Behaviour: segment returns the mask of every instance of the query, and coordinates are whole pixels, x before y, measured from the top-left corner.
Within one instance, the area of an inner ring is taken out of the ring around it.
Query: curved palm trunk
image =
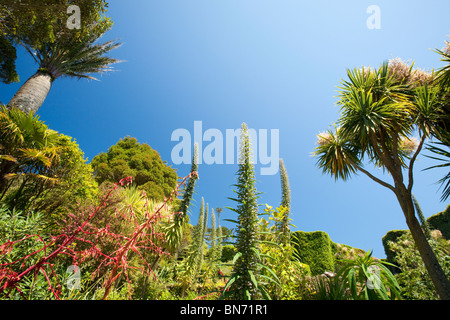
[[[35,115],[46,98],[51,88],[52,82],[52,78],[49,74],[44,72],[38,71],[25,82],[17,92],[8,104],[8,108],[17,107],[22,111],[28,114],[31,110]]]

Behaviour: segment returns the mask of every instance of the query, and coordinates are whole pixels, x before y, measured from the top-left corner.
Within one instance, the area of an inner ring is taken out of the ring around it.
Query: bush
[[[430,229],[436,229],[441,231],[442,235],[445,239],[450,240],[450,205],[442,212],[441,212],[429,217],[427,220]]]
[[[163,201],[164,197],[168,197],[176,186],[178,177],[174,169],[167,166],[165,162],[161,160],[159,153],[151,148],[147,143],[139,144],[136,138],[126,137],[120,140],[117,144],[110,147],[107,153],[102,153],[94,157],[91,163],[95,173],[95,178],[99,184],[108,181],[115,183],[127,177],[134,177],[133,182],[140,189],[145,191],[148,198],[157,201]]]
[[[404,298],[415,300],[436,300],[439,298],[418,251],[415,247],[414,242],[410,233],[406,232],[394,241],[389,241],[388,245],[391,251],[395,253],[394,262],[398,266],[401,271],[396,276],[401,287]],[[450,276],[450,241],[443,238],[441,232],[437,230],[432,230],[429,242],[434,251],[448,279]]]
[[[318,275],[328,271],[335,271],[335,266],[332,246],[332,242],[328,234],[322,231],[310,232],[297,231],[292,234],[292,239],[294,246],[297,250],[301,262],[310,266],[310,268],[312,275]]]

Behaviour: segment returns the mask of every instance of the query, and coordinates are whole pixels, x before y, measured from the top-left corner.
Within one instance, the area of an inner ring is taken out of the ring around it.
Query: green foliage
[[[387,244],[391,252],[395,253],[393,261],[401,271],[396,276],[402,289],[402,294],[405,299],[418,300],[435,300],[439,299],[432,282],[426,270],[419,253],[415,247],[411,234],[409,232],[405,232],[394,241],[388,241]],[[450,277],[450,242],[443,237],[439,231],[433,229],[429,242],[433,249],[447,277]]]
[[[222,254],[221,261],[224,262],[230,262],[236,254],[236,248],[235,246],[230,244],[227,244],[222,247]]]
[[[188,211],[190,207],[193,196],[195,189],[196,182],[198,178],[198,145],[199,144],[195,143],[189,179],[188,180],[183,191],[183,195],[181,200],[175,211],[175,214],[172,220],[165,225],[166,243],[168,248],[173,251],[177,251],[180,244],[183,238],[183,233],[189,225],[189,218]]]
[[[71,210],[80,202],[93,200],[97,193],[97,184],[92,176],[92,171],[77,143],[69,137],[49,129],[38,117],[31,114],[27,115],[18,109],[4,109],[0,114],[0,124],[2,131],[0,138],[2,146],[0,160],[0,189],[2,193],[3,202],[20,210],[35,210],[50,216],[56,217]]]
[[[283,159],[280,159],[280,175],[281,179],[282,195],[281,206],[285,208],[284,219],[279,222],[278,232],[281,234],[284,242],[289,242],[290,233],[289,228],[290,211],[291,203],[290,205],[291,200],[290,196],[291,190],[290,192],[289,180],[286,168]]]
[[[427,150],[428,150],[435,154],[435,156],[425,155],[429,158],[439,161],[442,164],[432,166],[425,169],[426,170],[437,168],[444,168],[450,166],[450,153],[448,150],[450,141],[446,144],[438,142],[434,142],[434,143],[427,145]],[[446,201],[450,195],[450,172],[438,181],[438,182],[443,188],[441,199],[441,201]]]
[[[179,275],[180,280],[183,284],[183,293],[194,283],[197,276],[201,270],[202,265],[204,258],[205,232],[204,233],[205,225],[205,221],[207,221],[208,213],[208,209],[205,210],[205,205],[204,198],[202,198],[201,203],[198,221],[197,225],[194,228],[192,239],[192,241],[188,249],[187,256],[183,260],[180,267],[181,271]]]
[[[71,2],[64,0],[41,0],[37,6],[35,0],[23,0],[19,1],[13,0],[0,0],[0,36],[2,43],[2,53],[8,54],[0,56],[5,57],[3,64],[0,63],[0,74],[2,74],[1,80],[6,83],[14,81],[18,81],[15,68],[16,54],[12,51],[13,46],[23,45],[31,50],[39,48],[44,44],[54,43],[57,39],[60,41],[66,41],[70,39],[78,41],[92,33],[99,34],[103,33],[112,26],[112,22],[110,18],[105,17],[108,5],[106,0],[98,0],[76,1],[82,13],[81,29],[68,30],[66,22],[69,17],[67,13],[67,9]]]
[[[386,266],[387,262],[384,262],[374,259],[371,252],[367,252],[365,256],[361,257],[359,256],[354,259],[345,261],[345,265],[336,276],[338,278],[342,277],[341,282],[349,291],[352,299],[357,300],[390,300],[401,299],[400,290],[399,286],[394,276]]]
[[[16,49],[8,40],[8,39],[0,34],[0,81],[4,83],[9,84],[15,82],[19,82],[19,77],[16,71],[16,67],[15,62],[17,58]]]
[[[424,216],[421,208],[418,201],[414,195],[412,195],[412,197],[415,209],[420,221],[422,229],[424,230],[425,236],[428,238],[426,239],[430,239],[431,235],[430,234],[430,230],[427,222]]]
[[[223,296],[241,300],[248,300],[260,298],[260,293],[257,280],[259,269],[258,263],[260,262],[258,243],[258,230],[257,226],[258,218],[257,192],[255,186],[255,177],[254,166],[251,159],[251,149],[250,140],[246,124],[244,123],[241,128],[239,168],[237,174],[237,182],[234,186],[238,189],[234,191],[237,195],[237,199],[229,198],[237,203],[237,208],[228,208],[238,214],[238,219],[236,229],[237,234],[236,239],[236,245],[237,253],[233,260],[233,276],[229,279]]]
[[[266,268],[261,268],[261,276],[269,280],[264,287],[272,299],[281,300],[298,300],[302,299],[300,288],[304,277],[310,274],[309,266],[302,263],[299,259],[294,246],[290,242],[286,242],[284,236],[278,232],[279,225],[285,221],[289,221],[286,217],[288,209],[282,206],[276,209],[266,205],[264,213],[269,219],[261,218],[259,222],[261,255]]]
[[[31,212],[25,216],[22,212],[16,211],[12,211],[4,207],[0,207],[0,244],[5,246],[0,248],[0,264],[7,264],[23,259],[23,265],[17,263],[13,264],[8,268],[9,272],[13,272],[17,273],[38,262],[45,254],[44,248],[46,239],[48,241],[48,236],[42,234],[45,227],[45,221],[42,214]],[[52,294],[47,290],[49,286],[42,275],[35,276],[31,275],[22,281],[19,287],[22,295],[16,289],[13,295],[8,297],[10,299],[20,299],[24,297],[28,299],[47,299]],[[39,250],[43,250],[27,259],[23,258],[29,255]],[[0,293],[0,300],[8,293],[2,290]],[[41,237],[35,236],[41,234]],[[24,238],[25,240],[18,242]]]
[[[31,114],[26,114],[15,108],[11,109],[1,106],[0,113],[0,195],[2,198],[15,181],[21,178],[52,182],[56,179],[53,177],[42,174],[47,168],[51,166],[53,158],[57,155],[55,145],[57,138],[57,133],[46,126],[38,117]]]
[[[169,197],[176,186],[177,180],[177,175],[174,169],[170,168],[161,160],[160,155],[147,144],[139,144],[136,138],[126,137],[119,141],[116,145],[111,146],[106,153],[101,153],[93,158],[91,164],[94,170],[96,181],[100,184],[106,181],[115,183],[126,177],[133,177],[133,183],[140,189],[146,192],[148,198],[158,201],[162,201],[165,197]]]
[[[332,247],[332,242],[327,233],[322,231],[310,232],[297,231],[292,233],[291,240],[298,253],[298,256],[301,262],[310,266],[312,275],[318,275],[328,271],[335,271],[335,264]]]
[[[391,263],[395,262],[394,261],[395,253],[390,249],[389,242],[397,242],[398,239],[402,236],[408,232],[405,230],[391,230],[386,233],[386,234],[382,239],[382,241],[387,261]]]
[[[450,204],[445,210],[432,216],[428,217],[425,221],[430,231],[430,235],[434,230],[439,230],[439,231],[444,239],[450,240]],[[392,230],[387,232],[385,236],[382,239],[383,246],[385,251],[387,261],[391,263],[395,263],[395,259],[396,253],[390,248],[392,247],[388,244],[392,242],[396,244],[399,240],[399,238],[405,236],[409,232],[406,230]]]
[[[445,239],[450,240],[450,205],[448,205],[446,209],[443,211],[434,215],[430,216],[427,220],[428,226],[429,224],[430,229],[435,229],[441,231],[442,234]]]

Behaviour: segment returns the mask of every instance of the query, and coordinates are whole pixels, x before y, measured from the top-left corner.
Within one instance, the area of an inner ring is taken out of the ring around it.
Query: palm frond
[[[423,170],[428,170],[436,168],[444,168],[450,166],[450,151],[444,149],[436,146],[431,145],[427,145],[426,149],[430,151],[439,156],[443,156],[443,158],[433,157],[434,156],[425,155],[425,156],[434,160],[445,162],[441,164],[429,167]],[[437,182],[440,184],[440,188],[443,188],[441,197],[441,201],[446,201],[450,196],[450,172]],[[450,147],[440,142],[435,142],[434,145],[440,145],[444,146],[448,148]]]
[[[92,74],[98,74],[113,71],[111,65],[122,61],[106,56],[106,54],[122,45],[115,40],[108,41],[104,43],[95,43],[103,34],[92,33],[92,34],[81,39],[76,38],[60,39],[52,43],[45,43],[34,51],[41,69],[46,71],[55,78],[64,76],[80,78],[85,78],[97,80]]]
[[[319,135],[319,144],[314,153],[314,157],[318,157],[317,166],[322,169],[324,173],[330,174],[335,177],[336,180],[340,178],[346,180],[359,169],[357,167],[360,163],[359,156],[361,152],[360,148],[351,140],[344,138],[337,127],[335,132],[328,130],[327,133]]]

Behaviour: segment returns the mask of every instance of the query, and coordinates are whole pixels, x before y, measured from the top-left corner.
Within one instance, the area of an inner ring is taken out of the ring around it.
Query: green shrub
[[[178,177],[174,169],[166,165],[165,161],[162,160],[158,152],[145,143],[141,144],[135,138],[129,137],[125,137],[116,144],[110,147],[107,153],[101,153],[93,158],[91,163],[95,173],[95,178],[99,184],[108,181],[115,183],[126,177],[133,177],[133,183],[146,192],[148,198],[157,201],[162,201],[165,197],[169,197],[176,185]]]
[[[436,229],[441,231],[442,235],[445,239],[450,240],[450,205],[442,212],[441,212],[429,217],[427,220],[430,229]]]
[[[334,271],[335,267],[334,258],[332,247],[332,242],[328,234],[322,231],[310,232],[297,231],[292,234],[292,239],[294,246],[297,250],[301,262],[310,266],[310,268],[312,275],[318,275],[323,273],[326,271]]]
[[[391,263],[394,263],[395,259],[395,252],[391,250],[389,243],[392,242],[397,242],[398,239],[407,233],[409,233],[405,230],[392,230],[387,232],[385,236],[382,238],[382,242],[385,252],[386,256],[386,260]]]

